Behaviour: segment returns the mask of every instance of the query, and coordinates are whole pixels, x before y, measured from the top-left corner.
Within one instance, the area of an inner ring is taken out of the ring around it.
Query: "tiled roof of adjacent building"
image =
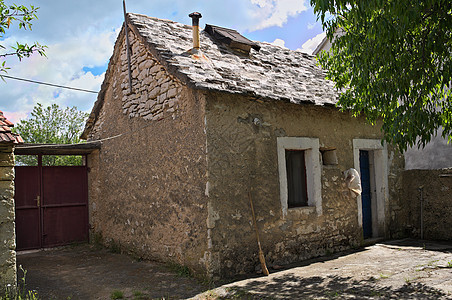
[[[325,72],[316,64],[315,57],[304,53],[265,43],[255,42],[262,48],[258,51],[252,49],[249,55],[242,55],[217,42],[205,31],[201,31],[201,50],[208,60],[194,60],[188,51],[192,48],[192,27],[168,20],[163,20],[143,15],[128,13],[129,23],[150,46],[155,49],[162,63],[167,66],[169,70],[179,74],[187,83],[192,84],[195,88],[242,94],[246,94],[265,99],[280,100],[296,103],[311,103],[317,105],[334,105],[337,101],[338,93],[334,87],[334,83],[325,79]]]
[[[7,120],[2,111],[0,111],[0,143],[12,143],[16,144],[24,142],[20,135],[15,133],[12,133],[11,128],[12,127],[14,126],[13,123]]]

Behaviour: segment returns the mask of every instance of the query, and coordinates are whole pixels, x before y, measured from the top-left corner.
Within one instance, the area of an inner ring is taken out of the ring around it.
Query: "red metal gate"
[[[15,183],[16,227],[16,250],[26,250],[58,246],[76,242],[88,241],[88,233],[89,229],[88,218],[87,166],[18,166],[14,168],[16,173]]]

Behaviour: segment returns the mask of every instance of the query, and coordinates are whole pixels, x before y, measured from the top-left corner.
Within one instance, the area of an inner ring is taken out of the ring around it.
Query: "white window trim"
[[[304,209],[314,207],[318,215],[322,215],[321,186],[321,173],[319,145],[319,138],[293,137],[278,137],[277,140],[278,167],[279,171],[280,191],[280,198],[283,216],[286,216],[288,212],[288,197],[287,176],[286,165],[285,150],[305,150],[306,174],[308,201],[308,207],[298,207],[292,209]]]

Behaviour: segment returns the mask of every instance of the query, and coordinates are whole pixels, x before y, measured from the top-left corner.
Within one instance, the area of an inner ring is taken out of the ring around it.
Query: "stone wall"
[[[13,146],[9,145],[1,145],[0,148],[0,294],[7,285],[16,286],[16,263],[15,240],[15,221],[14,196],[14,163]]]
[[[118,40],[110,64],[103,104],[94,127],[89,136],[89,140],[101,139],[115,137],[104,141],[100,150],[89,155],[89,187],[90,221],[93,237],[109,246],[129,252],[139,257],[172,262],[190,267],[204,275],[206,261],[204,255],[206,247],[206,199],[205,195],[206,167],[204,122],[204,104],[201,98],[168,73],[131,31],[130,38],[132,53],[133,94],[129,94],[126,48],[123,33]]]
[[[437,170],[411,170],[403,172],[403,185],[401,201],[405,209],[398,214],[399,223],[398,226],[405,236],[417,238],[421,238],[421,223],[423,223],[423,238],[437,240],[452,240],[452,233],[450,229],[452,226],[452,220],[450,216],[452,215],[452,169],[441,169]],[[421,222],[421,205],[423,219]]]
[[[256,239],[252,223],[248,193],[249,191],[253,199],[264,252],[269,266],[281,265],[358,246],[362,240],[362,232],[358,222],[357,201],[345,187],[343,171],[354,167],[353,138],[381,139],[381,133],[378,127],[369,126],[362,118],[353,118],[349,113],[340,113],[335,107],[328,108],[311,105],[297,105],[280,102],[264,102],[244,97],[218,94],[207,94],[206,124],[208,145],[208,189],[209,199],[208,234],[211,257],[210,273],[215,276],[228,277],[260,269]],[[338,165],[321,165],[321,176],[322,214],[314,207],[288,209],[287,215],[283,216],[280,198],[280,186],[278,170],[277,137],[318,137],[321,148],[336,148]],[[395,179],[403,168],[403,157],[389,147],[388,155],[390,195],[396,195]],[[385,204],[386,227],[390,224],[391,207],[388,198]]]

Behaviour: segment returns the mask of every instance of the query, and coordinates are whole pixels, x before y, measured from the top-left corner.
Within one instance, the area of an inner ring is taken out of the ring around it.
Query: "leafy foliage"
[[[327,32],[327,37],[334,41],[331,50],[319,54],[319,63],[328,71],[328,78],[336,82],[336,87],[342,91],[338,105],[344,109],[350,110],[356,115],[365,114],[370,122],[374,123],[379,119],[383,120],[384,140],[397,145],[403,151],[409,146],[425,146],[442,126],[442,136],[452,141],[452,103],[451,96],[452,56],[452,0],[370,0],[366,1],[342,0],[311,0],[311,4]]]
[[[82,142],[79,137],[83,129],[84,124],[88,114],[81,111],[78,111],[76,107],[68,108],[61,108],[56,104],[52,104],[51,106],[45,107],[38,103],[33,109],[29,118],[18,122],[13,129],[14,132],[19,133],[26,143],[33,143],[38,144],[42,143],[55,144],[73,144]],[[81,156],[43,156],[43,165],[81,165]],[[19,164],[28,165],[36,165],[36,156],[17,156],[16,160]]]
[[[31,30],[33,20],[37,19],[36,13],[38,8],[31,5],[29,9],[26,6],[13,4],[14,5],[8,5],[4,3],[4,0],[0,0],[0,40],[2,40],[7,31],[13,22],[18,22],[19,29],[27,29]],[[22,58],[31,56],[34,52],[45,56],[45,50],[46,46],[41,45],[37,42],[31,45],[18,43],[8,51],[5,46],[0,44],[0,50],[4,50],[0,55],[2,59],[8,56],[16,56],[21,60]],[[0,65],[0,78],[2,72],[5,73],[10,68],[6,67],[6,61],[3,60]]]

